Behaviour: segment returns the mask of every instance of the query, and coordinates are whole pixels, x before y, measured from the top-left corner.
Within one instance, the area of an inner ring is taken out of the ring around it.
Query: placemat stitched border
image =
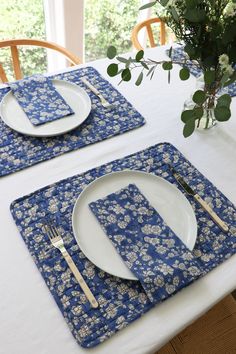
[[[126,281],[110,275],[102,271],[89,261],[80,250],[73,236],[71,218],[73,206],[81,191],[92,181],[104,174],[125,169],[131,169],[144,171],[158,175],[172,183],[176,183],[165,162],[171,162],[181,173],[192,187],[201,195],[230,226],[230,230],[228,234],[223,233],[193,199],[187,196],[195,211],[198,224],[198,237],[193,253],[197,260],[205,270],[204,275],[231,256],[236,252],[236,210],[233,204],[184,157],[175,147],[168,143],[161,143],[120,159],[92,169],[79,175],[74,176],[45,187],[15,201],[11,205],[11,212],[22,237],[27,247],[77,342],[84,347],[94,347],[131,323],[153,307],[139,283],[134,281]],[[75,280],[58,250],[51,245],[49,239],[42,231],[42,225],[48,218],[59,225],[66,247],[98,301],[99,309],[91,309],[83,293]]]
[[[0,118],[0,176],[4,176],[46,160],[83,147],[112,137],[142,126],[145,122],[144,118],[136,110],[119,92],[92,67],[87,67],[52,76],[52,78],[68,81],[77,84],[86,90],[90,97],[92,102],[92,109],[90,115],[82,125],[68,133],[56,137],[44,138],[38,138],[25,136],[14,131],[5,125]],[[104,96],[109,102],[114,104],[116,108],[108,109],[103,107],[98,97],[89,90],[80,79],[82,76],[86,76],[87,80],[91,82]],[[10,88],[0,89],[0,101],[1,101]]]

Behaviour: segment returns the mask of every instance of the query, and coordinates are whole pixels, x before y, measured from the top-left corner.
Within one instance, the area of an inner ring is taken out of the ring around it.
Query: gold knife
[[[215,223],[225,232],[229,232],[229,228],[228,226],[212,209],[207,203],[206,201],[201,198],[201,196],[192,189],[183,178],[173,167],[174,166],[169,165],[170,168],[176,180],[179,184],[185,191],[187,194],[193,196],[194,198],[201,206],[210,216]]]

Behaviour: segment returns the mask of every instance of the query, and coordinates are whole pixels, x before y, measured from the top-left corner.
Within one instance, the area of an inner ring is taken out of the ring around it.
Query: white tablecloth
[[[180,114],[184,101],[195,87],[195,77],[183,83],[178,79],[178,68],[172,72],[171,84],[167,84],[167,73],[159,69],[151,81],[147,80],[140,88],[131,83],[124,83],[118,88],[145,118],[147,122],[145,126],[130,132],[47,161],[0,179],[0,233],[1,237],[0,256],[0,354],[80,354],[84,353],[107,354],[140,354],[153,353],[189,324],[194,321],[222,298],[236,288],[236,255],[204,277],[162,304],[158,306],[99,346],[89,351],[80,347],[73,338],[65,321],[57,307],[27,250],[10,214],[9,207],[11,201],[49,184],[142,149],[160,142],[171,142],[236,205],[236,100],[232,99],[233,116],[229,122],[220,124],[211,130],[204,133],[197,133],[185,140],[182,135],[183,126],[180,120]],[[90,63],[106,77],[107,59]],[[148,57],[158,58],[165,57],[163,47],[149,50]],[[110,80],[115,86],[119,78]]]

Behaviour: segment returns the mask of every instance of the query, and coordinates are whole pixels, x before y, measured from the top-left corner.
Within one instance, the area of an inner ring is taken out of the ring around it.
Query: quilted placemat
[[[202,75],[202,71],[196,63],[193,62],[195,61],[189,61],[191,60],[187,59],[187,55],[184,50],[183,46],[179,46],[181,47],[173,48],[171,58],[172,56],[172,60],[179,62],[182,62],[186,60],[185,65],[181,64],[181,66],[183,66],[187,67],[192,75],[198,78],[198,77]],[[228,92],[231,97],[236,96],[236,82],[235,82],[228,86],[227,87]],[[167,50],[166,52],[167,56],[169,54],[169,50]]]
[[[111,162],[81,174],[63,180],[34,192],[15,201],[11,205],[11,212],[22,237],[27,247],[68,325],[77,342],[82,346],[87,348],[95,346],[102,342],[119,330],[125,327],[151,309],[153,305],[138,281],[127,281],[110,275],[99,269],[87,259],[78,246],[73,235],[71,221],[73,207],[76,200],[84,188],[95,179],[112,171],[120,171],[126,169],[140,170],[160,176],[172,183],[177,184],[166,163],[171,163],[182,175],[193,189],[210,204],[224,221],[229,225],[229,233],[223,233],[204,210],[189,196],[187,196],[195,211],[198,224],[198,235],[196,244],[192,254],[203,270],[202,276],[236,253],[236,210],[233,204],[184,157],[175,147],[168,143],[161,143],[126,157]],[[49,219],[58,225],[67,249],[99,303],[99,307],[95,309],[90,308],[88,302],[79,287],[58,250],[52,246],[47,236],[42,231],[42,225]],[[165,287],[164,280],[160,278],[160,288]],[[173,289],[168,293],[173,294]]]
[[[14,131],[5,125],[0,117],[0,176],[7,175],[35,164],[83,147],[112,137],[142,126],[145,122],[144,118],[138,113],[135,109],[119,92],[92,67],[87,67],[53,76],[52,78],[68,81],[77,84],[86,90],[90,97],[92,102],[92,109],[90,115],[82,125],[68,133],[57,137],[45,138],[38,138],[25,136]],[[109,109],[103,107],[98,97],[87,88],[80,79],[84,76],[97,88],[110,103],[114,104],[115,108]],[[4,88],[0,90],[0,102],[4,96],[10,89]]]

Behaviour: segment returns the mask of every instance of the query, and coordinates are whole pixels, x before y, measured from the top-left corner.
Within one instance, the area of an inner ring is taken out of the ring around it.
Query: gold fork
[[[58,230],[55,226],[50,225],[44,225],[44,229],[50,240],[53,246],[59,250],[66,261],[69,267],[79,284],[85,295],[93,308],[97,308],[98,307],[98,303],[88,286],[85,281],[83,277],[76,266],[73,260],[67,251],[64,245],[64,242]]]
[[[104,108],[110,109],[114,108],[114,105],[108,102],[104,97],[85,77],[82,77],[81,80],[96,96],[100,99],[101,103]]]

